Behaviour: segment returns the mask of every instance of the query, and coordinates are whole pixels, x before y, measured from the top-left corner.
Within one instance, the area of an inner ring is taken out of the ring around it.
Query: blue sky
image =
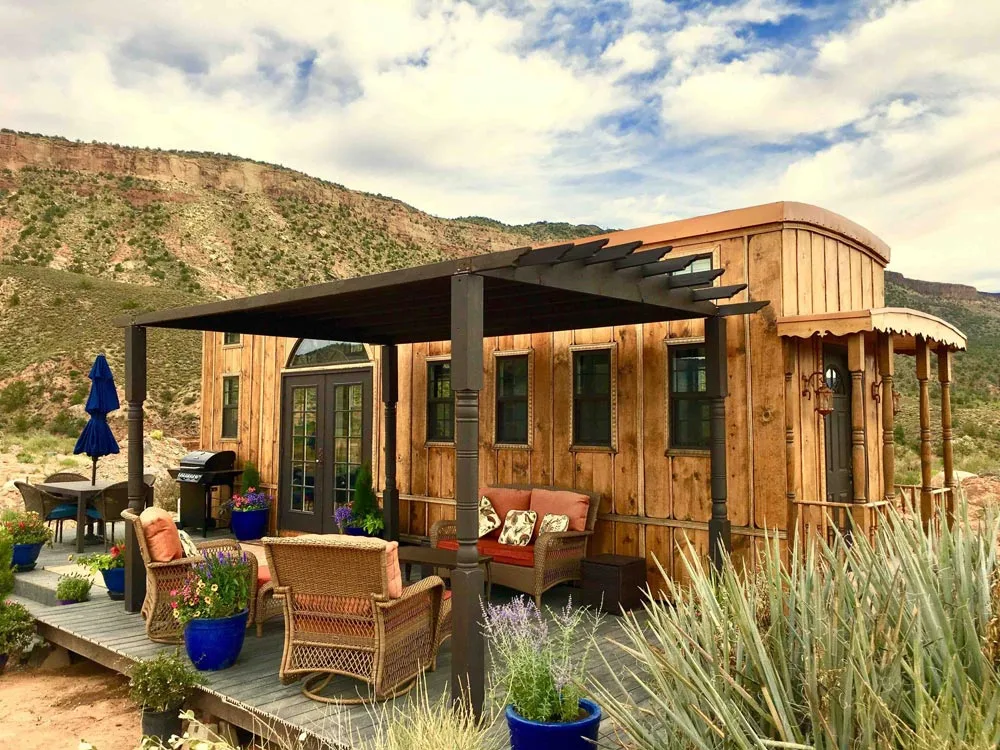
[[[1000,234],[1000,75],[1000,3],[995,0],[735,0],[724,2],[641,0],[299,0],[293,3],[228,0],[145,3],[0,0],[0,126],[122,144],[219,151],[280,163],[348,186],[394,196],[440,216],[484,215],[512,222],[551,219],[629,227],[781,199],[814,202],[866,225],[894,248],[892,268],[912,276],[1000,289],[1000,259],[992,239]]]

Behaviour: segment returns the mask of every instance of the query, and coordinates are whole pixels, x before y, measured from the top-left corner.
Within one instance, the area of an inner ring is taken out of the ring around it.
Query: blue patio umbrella
[[[96,467],[99,457],[119,453],[119,446],[107,422],[107,414],[119,408],[120,404],[111,370],[103,353],[97,356],[88,375],[92,382],[85,408],[90,417],[81,434],[74,449],[74,454],[87,454],[92,460],[92,484],[96,484]]]

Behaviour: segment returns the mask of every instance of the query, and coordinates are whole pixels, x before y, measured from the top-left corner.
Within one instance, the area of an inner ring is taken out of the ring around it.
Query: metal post
[[[455,471],[457,534],[458,541],[457,566],[451,575],[453,595],[452,604],[453,629],[452,646],[452,701],[466,700],[477,715],[481,714],[485,696],[485,665],[484,642],[480,622],[480,597],[483,593],[484,575],[478,563],[478,486],[479,394],[483,381],[483,277],[462,273],[451,278],[451,376],[456,408]]]
[[[726,319],[721,317],[708,317],[705,322],[705,334],[707,391],[710,402],[710,462],[712,513],[709,523],[709,545],[710,559],[717,570],[721,570],[726,554],[731,553],[731,523],[728,517],[726,425],[726,400],[728,393]]]
[[[135,513],[142,513],[145,501],[145,489],[143,481],[144,465],[143,404],[146,397],[146,328],[132,325],[126,329],[125,355],[125,393],[127,405],[128,440],[128,488],[129,508]],[[146,578],[144,564],[139,551],[133,525],[126,523],[126,555],[125,608],[127,612],[137,612],[141,609],[146,589]]]
[[[398,397],[398,366],[397,347],[393,345],[382,345],[381,350],[382,388],[382,399],[384,406],[384,425],[385,433],[384,454],[385,482],[383,492],[383,515],[385,526],[385,540],[399,541],[399,495],[396,478],[397,450],[396,414]]]

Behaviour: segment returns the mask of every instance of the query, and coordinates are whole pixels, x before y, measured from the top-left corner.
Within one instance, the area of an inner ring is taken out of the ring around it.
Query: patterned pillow
[[[479,538],[483,537],[487,534],[501,526],[501,522],[492,504],[487,496],[482,495],[479,505]]]
[[[533,511],[510,510],[507,514],[499,539],[499,543],[514,546],[529,546],[534,530],[534,526],[538,515]]]
[[[186,531],[180,530],[178,532],[184,557],[199,557],[201,554],[197,546],[190,536]]]
[[[566,532],[569,528],[569,516],[560,514],[545,514],[540,522],[538,533],[549,533]]]

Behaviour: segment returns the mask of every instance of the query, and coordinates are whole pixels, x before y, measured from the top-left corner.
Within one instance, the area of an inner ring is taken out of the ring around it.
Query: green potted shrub
[[[89,577],[79,573],[72,573],[63,575],[59,578],[56,589],[56,597],[61,605],[65,605],[87,601],[93,583]]]
[[[124,545],[113,545],[108,553],[96,553],[79,558],[78,563],[85,566],[94,574],[101,573],[109,596],[112,600],[122,600],[124,595],[125,552]]]
[[[163,652],[152,658],[143,660],[132,667],[130,674],[130,698],[142,708],[142,732],[144,737],[151,737],[165,743],[174,735],[181,735],[181,724],[180,711],[184,702],[188,699],[201,682],[201,678],[181,657],[177,652]]]
[[[246,553],[236,554],[220,552],[206,556],[205,562],[194,566],[185,583],[177,590],[171,603],[175,617],[184,627],[184,638],[186,653],[198,670],[212,671],[228,668],[236,661],[242,648],[249,614],[248,610],[253,583],[251,579],[252,569]]]
[[[0,524],[8,534],[13,544],[12,566],[18,571],[22,572],[34,569],[42,546],[51,542],[52,532],[38,514],[30,512],[6,511],[3,515]]]
[[[355,479],[353,501],[348,505],[342,506],[335,511],[335,519],[344,532],[350,535],[376,537],[381,535],[384,528],[384,519],[375,494],[370,466],[366,464],[359,469]],[[347,512],[341,511],[341,508],[347,508]]]
[[[0,599],[0,672],[2,672],[11,657],[17,658],[30,649],[35,639],[35,622],[33,617],[24,606],[18,603]]]

